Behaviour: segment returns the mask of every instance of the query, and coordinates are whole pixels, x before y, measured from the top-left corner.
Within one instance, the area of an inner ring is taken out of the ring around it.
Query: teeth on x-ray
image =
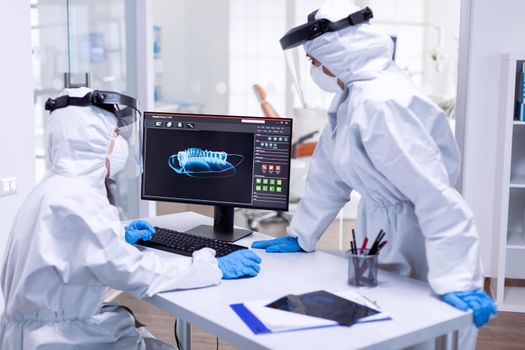
[[[213,151],[203,150],[200,148],[189,148],[184,151],[180,151],[176,154],[171,155],[168,160],[168,164],[176,173],[186,175],[192,177],[226,177],[236,175],[236,168],[241,164],[244,159],[244,156],[237,154],[229,154],[223,151]]]

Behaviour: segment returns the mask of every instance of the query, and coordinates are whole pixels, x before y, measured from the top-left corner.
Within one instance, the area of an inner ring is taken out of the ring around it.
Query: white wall
[[[192,64],[187,66],[187,79],[190,88],[189,99],[195,100],[201,97],[206,106],[206,112],[214,114],[228,114],[228,92],[219,90],[217,85],[228,84],[229,71],[228,56],[229,41],[228,28],[228,0],[192,0],[187,2],[186,22],[187,34],[186,50],[179,48],[182,52],[186,51],[186,60]],[[200,90],[192,89],[200,83]],[[203,27],[203,22],[207,24]]]
[[[495,267],[491,264],[497,251],[495,220],[500,204],[496,202],[495,173],[498,112],[502,54],[510,52],[525,52],[525,43],[523,36],[525,25],[523,18],[525,11],[525,0],[501,0],[496,3],[492,0],[471,0],[469,33],[470,31],[470,40],[459,45],[468,45],[468,72],[465,106],[465,111],[463,194],[473,210],[481,237],[481,244],[483,264],[486,276],[494,276],[497,272]]]
[[[161,56],[155,59],[156,73],[156,84],[161,83],[163,96],[168,99],[179,99],[186,86],[186,71],[187,65],[185,51],[187,51],[186,41],[187,31],[184,20],[187,6],[187,1],[157,0],[153,3],[153,24],[161,27]]]
[[[1,1],[0,6],[0,43],[4,51],[0,56],[0,103],[1,107],[0,120],[0,178],[17,176],[17,192],[14,196],[0,197],[0,254],[3,257],[12,222],[21,204],[34,184],[35,174],[33,103],[33,88],[31,56],[30,11],[29,1]],[[3,309],[3,303],[0,303],[0,309]]]
[[[445,6],[443,0],[425,0],[424,22],[433,26],[425,26],[424,56],[423,90],[429,95],[439,100],[456,98],[457,69],[460,14],[460,0],[447,0]],[[433,50],[437,51],[439,57],[437,61],[431,59],[431,55]]]
[[[396,64],[407,73],[418,87],[422,86],[424,69],[424,57],[425,27],[419,24],[424,23],[425,7],[428,1],[414,0],[369,0],[368,4],[374,13],[374,17],[373,22],[379,26],[386,33],[397,37],[396,56]]]
[[[258,84],[266,91],[266,98],[280,115],[290,115],[286,110],[286,77],[287,69],[283,52],[279,43],[279,39],[287,30],[286,21],[287,13],[286,9],[287,3],[281,0],[259,0],[255,1],[237,0],[229,0],[229,113],[235,115],[264,115],[253,88],[253,84]],[[295,0],[296,6],[300,6],[304,0],[300,1]],[[305,14],[298,24],[303,24],[306,18]],[[310,11],[318,6],[307,7]]]
[[[228,0],[203,0],[181,1],[157,0],[153,4],[153,20],[155,25],[160,25],[162,29],[162,61],[156,60],[156,70],[161,63],[161,77],[164,97],[168,100],[187,101],[202,103],[206,113],[217,114],[228,113],[228,44],[229,40],[228,29]],[[217,89],[218,85],[226,84],[226,90]]]

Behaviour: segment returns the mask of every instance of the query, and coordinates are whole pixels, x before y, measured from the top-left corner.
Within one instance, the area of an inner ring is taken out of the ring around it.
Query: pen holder
[[[377,285],[378,265],[378,255],[368,255],[369,250],[365,249],[362,254],[354,254],[350,251],[347,252],[348,264],[348,284],[352,286],[367,287],[373,287]]]

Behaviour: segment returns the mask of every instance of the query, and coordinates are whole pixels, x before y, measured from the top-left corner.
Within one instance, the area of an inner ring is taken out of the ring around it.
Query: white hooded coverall
[[[5,311],[0,322],[0,346],[1,350],[42,349],[173,349],[168,345],[160,342],[135,327],[135,320],[125,309],[116,305],[102,305],[108,287],[125,291],[139,298],[153,295],[161,291],[217,285],[222,276],[212,249],[205,249],[195,252],[192,259],[174,256],[162,260],[150,252],[142,252],[125,241],[124,232],[116,208],[109,204],[104,183],[107,174],[106,155],[117,123],[114,115],[99,108],[70,106],[55,111],[50,115],[47,126],[46,145],[50,171],[32,191],[22,206],[13,224],[1,276],[1,285],[5,300]],[[67,90],[63,93],[80,97],[91,91],[83,88]]]
[[[306,193],[294,215],[287,234],[297,237],[302,250],[313,251],[320,237],[349,198],[352,190],[356,190],[362,197],[358,208],[357,231],[359,245],[366,234],[372,241],[381,229],[385,230],[388,243],[381,251],[379,258],[382,268],[407,276],[429,282],[434,292],[440,295],[458,291],[470,291],[483,287],[479,251],[479,238],[471,210],[453,186],[457,179],[460,167],[459,152],[446,118],[441,109],[416,89],[405,75],[392,61],[393,43],[389,37],[376,30],[374,25],[365,23],[322,35],[304,44],[306,52],[319,61],[345,84],[345,91],[335,96],[329,111],[329,123],[324,130],[314,153],[306,183]],[[326,1],[315,16],[335,21],[359,9],[345,1]]]

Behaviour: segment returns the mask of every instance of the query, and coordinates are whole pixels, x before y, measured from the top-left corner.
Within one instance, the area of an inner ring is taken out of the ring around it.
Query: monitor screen
[[[142,180],[142,198],[148,200],[167,201],[264,209],[288,210],[288,202],[292,120],[287,118],[269,118],[191,114],[144,112],[144,133],[143,154],[144,168]]]

